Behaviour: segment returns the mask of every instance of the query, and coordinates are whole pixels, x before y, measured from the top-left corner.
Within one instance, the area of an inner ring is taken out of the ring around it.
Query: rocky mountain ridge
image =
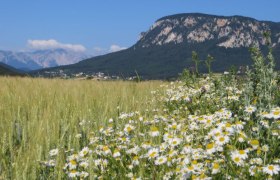
[[[231,16],[229,17],[209,15],[196,13],[193,14],[179,14],[177,15],[164,17],[156,21],[147,32],[141,33],[139,42],[137,44],[143,47],[149,47],[155,45],[162,45],[172,43],[178,44],[183,42],[194,43],[201,43],[210,40],[214,40],[218,41],[217,46],[228,48],[245,47],[249,47],[253,45],[265,45],[265,40],[262,33],[269,31],[272,33],[272,39],[273,47],[280,43],[280,24],[267,21],[261,21],[251,18],[239,16]]]

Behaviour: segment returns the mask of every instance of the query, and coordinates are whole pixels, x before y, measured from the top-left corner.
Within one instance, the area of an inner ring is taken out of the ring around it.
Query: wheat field
[[[101,126],[105,126],[109,118],[118,116],[118,112],[143,111],[156,105],[147,100],[152,97],[151,91],[157,89],[162,82],[157,81],[141,82],[143,83],[117,81],[113,82],[84,80],[73,80],[18,78],[4,77],[0,77],[0,122],[0,179],[36,179],[41,172],[37,172],[40,167],[40,160],[45,159],[48,154],[49,150],[60,145],[69,148],[77,148],[81,145],[79,140],[74,135],[82,132],[87,133]],[[91,128],[80,130],[79,123],[84,120],[91,123]],[[57,169],[59,175],[63,170]]]

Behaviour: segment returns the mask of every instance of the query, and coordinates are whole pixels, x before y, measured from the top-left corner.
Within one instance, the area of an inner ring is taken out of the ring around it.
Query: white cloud
[[[109,52],[108,51],[108,50],[104,48],[98,47],[94,47],[93,50],[93,55],[96,56],[103,55]]]
[[[99,52],[101,52],[105,50],[105,49],[98,47],[94,47],[94,51]]]
[[[127,49],[127,47],[122,47],[118,45],[112,44],[114,45],[112,45],[108,48],[104,48],[97,46],[93,48],[93,52],[94,56],[97,56],[106,54],[116,52],[122,50]]]
[[[58,49],[58,48],[70,50],[79,52],[83,52],[87,50],[86,49],[83,45],[77,44],[67,44],[61,43],[53,39],[48,39],[50,40],[28,40],[28,42],[27,43],[29,48],[36,49],[44,50],[47,49]]]
[[[109,52],[116,52],[122,50],[127,49],[127,47],[121,47],[118,45],[114,45],[114,44],[110,46]]]

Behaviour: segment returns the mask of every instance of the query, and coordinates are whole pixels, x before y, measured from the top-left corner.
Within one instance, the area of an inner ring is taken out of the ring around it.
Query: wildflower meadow
[[[93,82],[86,81],[80,82],[60,80],[15,79],[1,78],[1,83],[7,86],[1,86],[0,109],[1,127],[0,179],[140,179],[260,179],[280,179],[280,104],[279,79],[271,50],[266,57],[256,48],[251,48],[253,65],[247,68],[246,73],[241,75],[234,72],[216,75],[211,73],[204,75],[185,73],[179,81],[169,82],[150,81],[146,82]]]

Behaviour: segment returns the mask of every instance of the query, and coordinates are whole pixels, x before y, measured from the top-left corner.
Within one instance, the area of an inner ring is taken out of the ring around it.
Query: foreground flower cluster
[[[254,100],[248,101],[245,94],[246,84],[232,82],[227,84],[227,80],[220,79],[218,83],[215,78],[205,78],[197,81],[192,87],[186,86],[181,82],[171,83],[166,89],[164,97],[157,97],[160,107],[144,113],[137,112],[123,113],[118,117],[109,120],[108,125],[87,135],[87,145],[83,148],[65,152],[66,160],[64,167],[65,175],[71,178],[86,179],[90,177],[98,179],[200,179],[278,179],[280,171],[280,109],[277,105],[266,109],[259,107]],[[50,151],[50,160],[44,163],[50,168],[56,166],[55,160],[58,155],[58,148]]]

